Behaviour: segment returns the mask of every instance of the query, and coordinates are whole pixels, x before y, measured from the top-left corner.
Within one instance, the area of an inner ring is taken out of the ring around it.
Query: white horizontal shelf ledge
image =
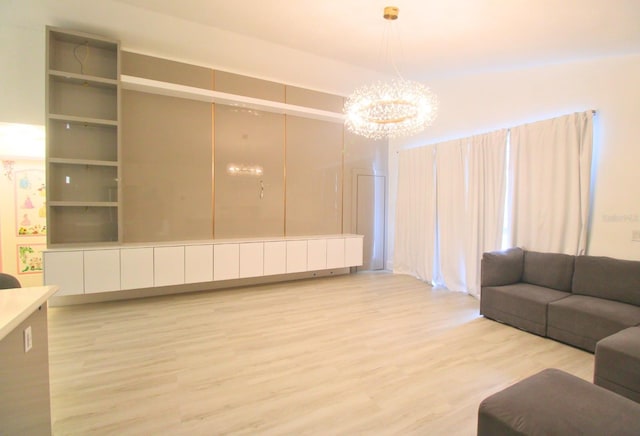
[[[193,100],[239,107],[249,109],[295,116],[337,123],[344,124],[344,114],[312,108],[232,94],[183,85],[176,84],[126,75],[121,75],[121,83],[123,89]]]
[[[49,117],[51,120],[55,120],[77,124],[84,124],[98,126],[118,126],[118,121],[116,120],[101,119],[61,114],[50,114]]]
[[[62,164],[80,165],[101,166],[107,166],[116,167],[118,166],[118,162],[111,161],[95,160],[74,159],[64,158],[49,158],[49,163]]]
[[[111,202],[89,201],[50,201],[49,204],[50,206],[61,207],[117,207],[119,203],[115,202]]]
[[[53,77],[64,81],[68,81],[73,83],[97,85],[98,86],[103,86],[111,88],[116,89],[118,83],[116,79],[103,78],[103,77],[80,74],[55,70],[49,70],[49,74]]]

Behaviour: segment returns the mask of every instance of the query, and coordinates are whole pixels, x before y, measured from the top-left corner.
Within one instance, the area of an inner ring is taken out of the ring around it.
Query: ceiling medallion
[[[424,84],[399,77],[389,82],[380,82],[359,87],[347,98],[344,108],[346,116],[345,123],[348,129],[354,133],[374,140],[383,139],[389,139],[414,135],[422,131],[433,122],[437,115],[438,103],[437,97]],[[391,6],[385,8],[383,17],[387,20],[394,20],[398,18],[398,8]]]

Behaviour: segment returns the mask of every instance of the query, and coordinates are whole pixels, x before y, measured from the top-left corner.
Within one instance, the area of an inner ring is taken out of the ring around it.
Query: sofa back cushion
[[[572,292],[576,294],[603,298],[640,306],[640,261],[623,260],[606,257],[588,256],[576,256],[575,263],[575,270],[572,287]]]
[[[571,292],[574,270],[574,262],[575,256],[557,253],[546,253],[531,251],[524,251],[524,263],[522,281],[531,284],[545,287],[567,292]]]
[[[489,252],[484,253],[481,262],[481,286],[501,286],[516,283],[521,280],[523,267],[523,250],[517,246],[506,250]]]

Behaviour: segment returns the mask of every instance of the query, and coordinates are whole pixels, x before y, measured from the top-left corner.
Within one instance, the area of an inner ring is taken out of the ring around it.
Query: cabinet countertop
[[[328,235],[288,236],[261,237],[247,238],[239,238],[200,240],[176,241],[148,242],[110,243],[90,245],[88,244],[66,244],[43,250],[46,252],[103,250],[114,249],[141,248],[154,248],[180,246],[215,245],[260,242],[282,242],[302,240],[352,238],[363,238],[363,235],[353,234],[330,234]]]
[[[0,341],[4,338],[23,321],[31,315],[37,308],[43,304],[58,290],[58,286],[42,286],[38,287],[31,287],[8,289],[0,290]]]

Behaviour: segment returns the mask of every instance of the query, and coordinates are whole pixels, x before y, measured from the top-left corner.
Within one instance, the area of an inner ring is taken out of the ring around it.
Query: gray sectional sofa
[[[598,341],[629,327],[640,325],[640,261],[634,261],[592,256],[576,256],[554,253],[543,253],[525,250],[516,247],[505,251],[484,253],[481,263],[481,290],[480,313],[486,317],[593,352]]]
[[[636,436],[640,434],[640,404],[601,387],[593,384],[560,370],[551,368],[546,369],[486,398],[480,403],[478,411],[477,436],[565,435],[598,436],[606,435],[627,436]]]
[[[482,400],[478,412],[478,436],[556,434],[604,435],[640,435],[640,262],[593,256],[574,256],[552,253],[541,253],[514,248],[505,251],[484,253],[481,265],[481,295],[480,312],[485,316],[536,334],[554,339],[595,353],[594,385],[557,369],[546,369]]]

